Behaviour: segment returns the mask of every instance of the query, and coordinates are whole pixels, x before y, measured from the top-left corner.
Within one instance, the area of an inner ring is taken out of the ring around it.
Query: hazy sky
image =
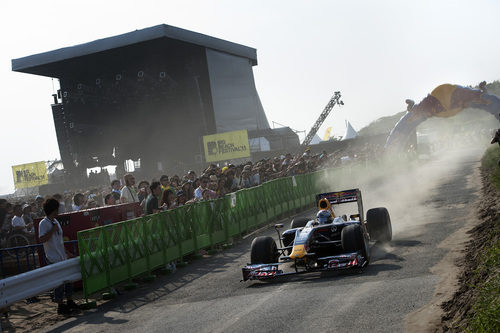
[[[53,83],[51,78],[12,72],[11,59],[22,57],[120,34],[160,24],[167,24],[257,48],[258,64],[254,69],[256,86],[270,124],[274,121],[299,130],[309,130],[334,92],[341,91],[345,105],[341,108],[335,107],[318,133],[322,137],[327,127],[332,126],[335,137],[343,135],[346,119],[358,130],[381,116],[394,114],[405,109],[404,99],[411,98],[418,102],[437,85],[444,83],[474,85],[483,80],[490,81],[500,79],[500,1],[289,1],[256,0],[252,1],[123,1],[1,1],[0,6],[0,22],[2,45],[0,56],[2,115],[1,133],[4,149],[0,164],[0,194],[14,191],[11,165],[58,158],[59,153],[51,111]]]

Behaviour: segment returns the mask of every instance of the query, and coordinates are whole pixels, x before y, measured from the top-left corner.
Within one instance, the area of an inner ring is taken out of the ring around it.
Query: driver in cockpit
[[[321,224],[328,224],[332,223],[333,219],[332,215],[329,210],[323,209],[318,212],[316,218],[318,223]]]

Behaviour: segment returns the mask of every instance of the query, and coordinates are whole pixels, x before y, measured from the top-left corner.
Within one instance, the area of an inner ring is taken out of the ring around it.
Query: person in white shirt
[[[137,192],[134,187],[135,183],[135,179],[133,175],[131,174],[126,174],[124,177],[125,186],[121,189],[121,193],[120,200],[121,203],[128,203],[139,202]]]
[[[43,207],[46,217],[41,220],[39,226],[39,238],[43,245],[46,261],[48,264],[52,264],[66,260],[70,254],[66,252],[63,239],[63,231],[59,223],[56,219],[57,215],[58,215],[59,203],[56,199],[50,198],[44,202]],[[58,304],[58,314],[69,314],[74,310],[78,309],[78,305],[72,300],[73,288],[73,283],[67,283],[57,287],[54,291],[54,299]],[[63,300],[65,294],[67,301],[64,305]]]
[[[25,221],[22,216],[23,214],[22,206],[18,204],[15,204],[13,208],[13,212],[14,216],[13,216],[11,224],[12,226],[14,231],[20,231],[25,233],[29,233],[28,230],[32,228],[33,224],[33,223],[26,224]]]

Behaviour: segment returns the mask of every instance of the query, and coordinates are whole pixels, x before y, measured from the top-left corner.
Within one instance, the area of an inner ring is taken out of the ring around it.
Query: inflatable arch
[[[488,94],[486,90],[486,82],[481,82],[478,89],[473,89],[450,84],[443,84],[437,87],[418,104],[414,105],[414,102],[410,100],[405,100],[408,105],[407,112],[398,122],[390,133],[385,145],[385,149],[396,150],[403,148],[407,142],[412,131],[420,124],[427,119],[434,116],[439,117],[449,117],[453,116],[467,108],[474,108],[481,109],[492,114],[500,121],[500,98],[494,95]]]

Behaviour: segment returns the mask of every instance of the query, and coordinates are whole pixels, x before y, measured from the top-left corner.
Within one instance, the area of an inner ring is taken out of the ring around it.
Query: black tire
[[[254,239],[251,245],[251,264],[265,264],[274,263],[278,261],[279,257],[279,253],[275,242],[273,238],[268,236],[261,236]]]
[[[291,229],[298,228],[304,228],[307,223],[307,222],[311,220],[310,218],[306,217],[297,217],[299,218],[294,218],[291,222]]]
[[[13,248],[30,245],[30,241],[29,241],[28,237],[27,237],[21,233],[12,233],[7,239],[7,248]],[[17,255],[21,256],[26,253],[25,250],[21,251],[18,250],[16,254],[16,250],[10,250],[6,252],[8,253],[8,255],[13,258],[16,258]]]
[[[364,247],[363,236],[362,231],[360,225],[356,224],[352,224],[347,226],[342,229],[341,236],[341,240],[344,251],[348,252],[352,252],[362,250]]]
[[[387,209],[383,207],[379,207],[377,208],[369,209],[367,212],[367,223],[366,225],[371,241],[388,242],[392,240],[392,227],[389,213]]]
[[[367,262],[371,261],[370,260],[370,251],[368,241],[364,236],[362,228],[359,224],[352,224],[343,228],[341,234],[341,242],[344,252],[352,252],[361,251]]]

